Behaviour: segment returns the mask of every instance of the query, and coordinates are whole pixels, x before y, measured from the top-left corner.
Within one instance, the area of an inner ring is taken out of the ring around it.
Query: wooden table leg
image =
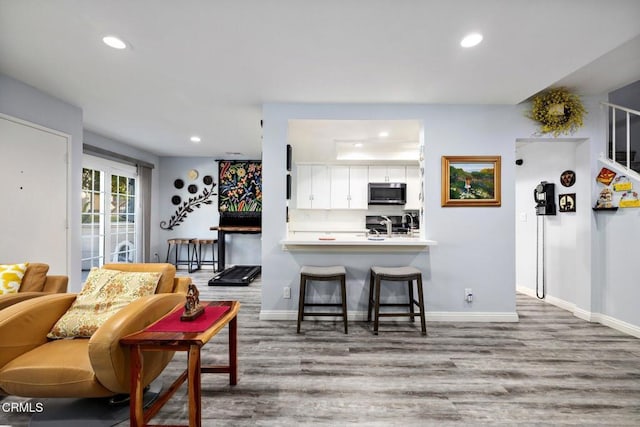
[[[237,321],[237,316],[234,316],[229,323],[229,353],[230,385],[237,385]]]
[[[189,427],[201,427],[201,368],[200,347],[196,345],[192,345],[189,347],[188,360],[188,384],[189,406]]]
[[[130,348],[130,368],[131,372],[130,383],[130,388],[131,392],[130,397],[130,425],[138,427],[144,426],[143,398],[142,375],[142,352],[140,346],[132,345]]]

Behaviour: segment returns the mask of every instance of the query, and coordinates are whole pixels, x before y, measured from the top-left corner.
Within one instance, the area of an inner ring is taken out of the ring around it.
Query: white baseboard
[[[543,300],[553,305],[568,311],[572,312],[576,309],[575,304],[547,294]],[[537,298],[536,290],[528,288],[522,287],[517,287],[516,291],[531,297]]]
[[[524,294],[531,297],[537,298],[536,293],[537,292],[533,289],[528,288],[524,287],[516,287],[516,292]]]
[[[598,313],[592,315],[593,320],[604,325],[612,328],[624,333],[631,335],[635,337],[640,338],[640,327],[633,325],[610,316]]]
[[[427,320],[433,321],[454,322],[518,322],[519,318],[517,312],[431,312],[426,315]]]
[[[513,312],[426,312],[426,320],[433,322],[517,322],[519,319],[517,313]],[[260,320],[297,320],[297,311],[283,310],[261,310],[259,317]],[[367,317],[367,312],[354,312],[348,313],[348,321],[365,321]],[[330,317],[328,316],[316,317],[309,315],[305,315],[305,320],[314,320],[341,321],[341,316]],[[385,317],[384,320],[395,320],[399,321],[406,320],[406,317]]]
[[[585,321],[598,323],[627,334],[640,338],[640,327],[620,320],[610,316],[599,313],[594,313],[578,307],[573,303],[548,295],[543,300],[555,306],[573,313],[573,315]],[[516,291],[529,296],[536,297],[536,291],[531,289],[517,286]]]
[[[583,309],[578,307],[574,307],[572,311],[573,311],[574,316],[575,316],[583,320],[590,322],[595,322],[592,312]]]

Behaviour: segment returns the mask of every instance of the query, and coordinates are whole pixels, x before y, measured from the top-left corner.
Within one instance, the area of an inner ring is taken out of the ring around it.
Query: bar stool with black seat
[[[194,258],[197,266],[199,262],[199,257],[196,250],[196,238],[172,238],[167,240],[168,248],[165,262],[170,263],[170,255],[173,248],[174,252],[174,265],[177,269],[179,265],[187,265],[189,273],[195,270],[193,268]],[[187,249],[187,258],[181,258],[184,245]]]
[[[344,326],[344,333],[348,334],[347,317],[346,286],[346,269],[342,266],[331,266],[327,267],[307,266],[302,266],[300,273],[300,291],[298,311],[297,333],[300,333],[300,327],[305,315],[318,316],[335,316],[341,314],[338,312],[325,312],[305,311],[305,307],[319,306],[324,307],[341,307]],[[339,281],[341,292],[341,303],[309,303],[305,302],[307,281],[320,281],[324,282],[335,281]]]
[[[374,322],[373,331],[376,336],[378,333],[379,321],[380,317],[410,317],[411,321],[414,321],[416,315],[414,305],[418,306],[421,323],[422,335],[426,335],[425,309],[423,293],[422,274],[420,270],[414,267],[409,266],[399,267],[388,267],[372,266],[370,272],[370,282],[368,312],[367,321],[370,322],[372,318],[372,309],[374,313]],[[409,303],[381,303],[380,298],[381,281],[396,282],[404,282],[408,284]],[[386,306],[407,307],[409,312],[380,312],[380,307]],[[414,300],[413,283],[416,280],[417,286],[418,300]]]
[[[202,265],[211,265],[215,273],[218,269],[217,268],[217,262],[215,258],[215,246],[217,242],[217,239],[194,239],[194,245],[197,250],[197,254],[195,249],[191,257],[197,257],[197,269],[199,270]],[[206,250],[207,246],[211,248],[211,260],[205,260]],[[204,250],[202,249],[204,244]]]

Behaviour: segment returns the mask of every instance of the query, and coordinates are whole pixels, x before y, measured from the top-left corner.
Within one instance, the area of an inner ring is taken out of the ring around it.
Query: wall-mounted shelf
[[[593,207],[593,211],[617,211],[618,209],[618,207],[603,208]]]

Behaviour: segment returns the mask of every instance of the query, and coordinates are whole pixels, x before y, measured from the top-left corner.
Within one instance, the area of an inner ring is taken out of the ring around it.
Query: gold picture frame
[[[441,202],[443,207],[501,207],[501,156],[442,156]]]

